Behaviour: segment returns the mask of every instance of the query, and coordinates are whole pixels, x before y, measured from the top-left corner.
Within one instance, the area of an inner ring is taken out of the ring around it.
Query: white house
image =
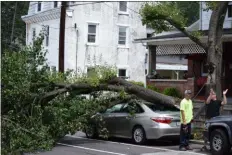
[[[137,12],[141,6],[141,2],[68,2],[68,6],[66,11],[65,44],[65,70],[70,69],[80,73],[86,73],[88,69],[96,65],[105,65],[116,66],[118,70],[118,76],[126,77],[130,80],[140,81],[144,81],[146,48],[144,45],[131,42],[137,38],[142,38],[146,37],[146,27],[142,25],[141,18]],[[48,51],[47,58],[50,66],[58,69],[59,37],[60,13],[61,2],[36,2],[34,1],[30,3],[28,14],[21,17],[26,24],[26,42],[28,45],[33,43],[33,37],[37,36],[44,26],[46,28],[47,36],[44,42],[44,49]]]

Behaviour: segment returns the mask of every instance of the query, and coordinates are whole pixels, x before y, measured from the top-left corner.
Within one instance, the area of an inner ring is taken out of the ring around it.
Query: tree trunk
[[[207,82],[206,87],[206,92],[205,96],[208,96],[210,88],[212,88],[216,90],[217,98],[220,99],[222,98],[221,81],[222,59],[223,49],[222,45],[223,27],[224,22],[227,9],[228,5],[228,2],[217,2],[218,4],[217,6],[212,12],[209,25],[208,39],[207,50],[207,61],[208,73],[209,73]],[[195,113],[194,118],[195,120],[205,109],[205,105],[204,105]]]
[[[221,100],[222,95],[221,80],[222,60],[223,49],[222,45],[223,27],[224,22],[227,9],[228,5],[228,2],[217,2],[218,4],[213,11],[210,20],[209,28],[208,41],[207,61],[209,76],[208,74],[207,89],[206,94],[209,94],[209,89],[212,88],[216,90],[217,98]]]

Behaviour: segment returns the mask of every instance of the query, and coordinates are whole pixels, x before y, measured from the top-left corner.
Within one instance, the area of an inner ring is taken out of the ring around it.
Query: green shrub
[[[181,98],[182,97],[178,89],[174,88],[166,88],[165,90],[164,88],[163,94],[174,97]]]
[[[149,89],[160,93],[161,91],[156,87],[152,85],[148,85],[147,88]]]
[[[128,81],[134,84],[139,86],[144,87],[144,83],[142,82],[130,81]]]

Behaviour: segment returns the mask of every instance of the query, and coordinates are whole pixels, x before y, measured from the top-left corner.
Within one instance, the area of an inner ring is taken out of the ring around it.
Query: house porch
[[[162,90],[168,87],[174,87],[178,89],[183,95],[183,89],[189,89],[193,90],[194,94],[193,95],[197,95],[196,99],[202,100],[206,100],[205,93],[206,95],[205,88],[202,88],[207,79],[207,72],[205,67],[206,57],[206,52],[199,46],[190,40],[186,37],[182,36],[178,36],[178,34],[172,34],[177,36],[177,37],[169,35],[169,36],[160,36],[152,38],[148,38],[147,40],[140,40],[140,42],[148,43],[149,51],[149,75],[147,78],[147,83],[153,85]],[[157,71],[156,60],[156,55],[177,55],[184,56],[188,61],[188,71],[185,79],[174,80],[166,79],[160,79],[151,76],[154,70]],[[232,104],[232,72],[232,53],[230,49],[232,49],[232,35],[230,34],[224,36],[223,39],[224,43],[223,44],[223,55],[222,76],[221,81],[222,85],[222,89],[229,89],[227,96],[229,97],[228,102]],[[205,36],[201,40],[207,41]],[[202,89],[198,95],[198,93],[201,88]],[[166,39],[165,37],[170,37]]]

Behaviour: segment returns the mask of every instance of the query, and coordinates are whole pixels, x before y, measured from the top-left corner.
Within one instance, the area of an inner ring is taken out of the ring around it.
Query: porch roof
[[[135,42],[140,41],[154,41],[164,39],[172,39],[177,38],[181,39],[180,38],[184,39],[185,38],[189,39],[190,40],[188,37],[186,37],[186,35],[181,32],[177,32],[175,33],[170,34],[155,36],[156,37],[144,38],[136,39],[134,40]],[[224,29],[223,32],[224,35],[228,35],[232,34],[232,28],[228,29]],[[206,37],[208,34],[208,30],[204,30],[200,32],[203,33],[203,37]]]

